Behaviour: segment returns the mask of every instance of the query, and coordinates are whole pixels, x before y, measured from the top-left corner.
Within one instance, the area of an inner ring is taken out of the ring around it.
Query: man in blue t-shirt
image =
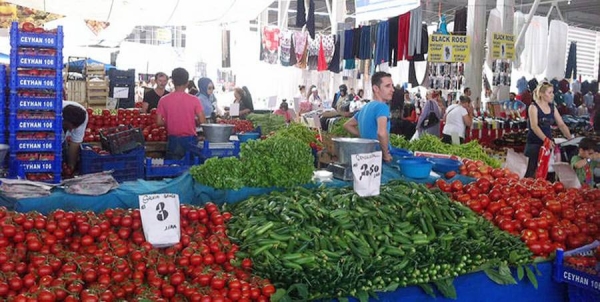
[[[392,81],[391,74],[384,72],[376,72],[371,78],[373,94],[373,100],[366,105],[344,124],[344,128],[350,133],[356,136],[367,139],[374,139],[379,141],[381,151],[385,162],[390,162],[392,159],[389,148],[390,115],[390,109],[388,103],[392,98],[394,91],[394,87]]]

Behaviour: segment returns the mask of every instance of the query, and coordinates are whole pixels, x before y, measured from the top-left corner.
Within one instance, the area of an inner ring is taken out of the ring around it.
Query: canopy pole
[[[540,3],[540,0],[535,0],[527,18],[527,19],[520,32],[515,43],[514,47],[517,51],[519,49],[519,45],[521,44],[529,25],[530,24],[535,13]],[[521,54],[519,53],[518,54],[514,54],[518,56]]]

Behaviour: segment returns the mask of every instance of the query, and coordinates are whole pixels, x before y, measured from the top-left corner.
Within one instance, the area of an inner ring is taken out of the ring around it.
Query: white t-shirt
[[[464,107],[460,105],[456,105],[456,107],[452,107],[455,105],[453,105],[448,108],[447,113],[445,125],[443,129],[442,133],[446,135],[452,135],[452,133],[457,133],[461,138],[465,138],[465,131],[466,127],[462,116],[468,115],[467,111]]]
[[[67,136],[71,136],[71,141],[75,143],[79,143],[83,142],[84,137],[86,128],[88,123],[88,115],[85,107],[80,104],[76,102],[70,101],[63,101],[63,108],[64,108],[69,105],[73,105],[79,107],[85,111],[86,113],[85,121],[78,127],[65,133],[63,129],[63,133],[62,140],[64,142]]]

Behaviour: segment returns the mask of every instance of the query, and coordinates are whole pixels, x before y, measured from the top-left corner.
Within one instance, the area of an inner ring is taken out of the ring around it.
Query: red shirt
[[[163,117],[168,135],[173,136],[196,136],[196,116],[202,112],[202,107],[199,99],[195,96],[182,92],[175,91],[163,96],[158,103],[157,113]]]

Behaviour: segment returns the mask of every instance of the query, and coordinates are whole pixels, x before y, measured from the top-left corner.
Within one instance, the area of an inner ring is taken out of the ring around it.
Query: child
[[[598,164],[597,159],[600,158],[600,154],[596,153],[596,144],[591,138],[585,138],[580,141],[579,146],[579,150],[578,155],[573,156],[571,160],[571,165],[575,171],[580,182],[583,187],[589,186],[590,187],[594,187],[594,176],[593,172]]]

